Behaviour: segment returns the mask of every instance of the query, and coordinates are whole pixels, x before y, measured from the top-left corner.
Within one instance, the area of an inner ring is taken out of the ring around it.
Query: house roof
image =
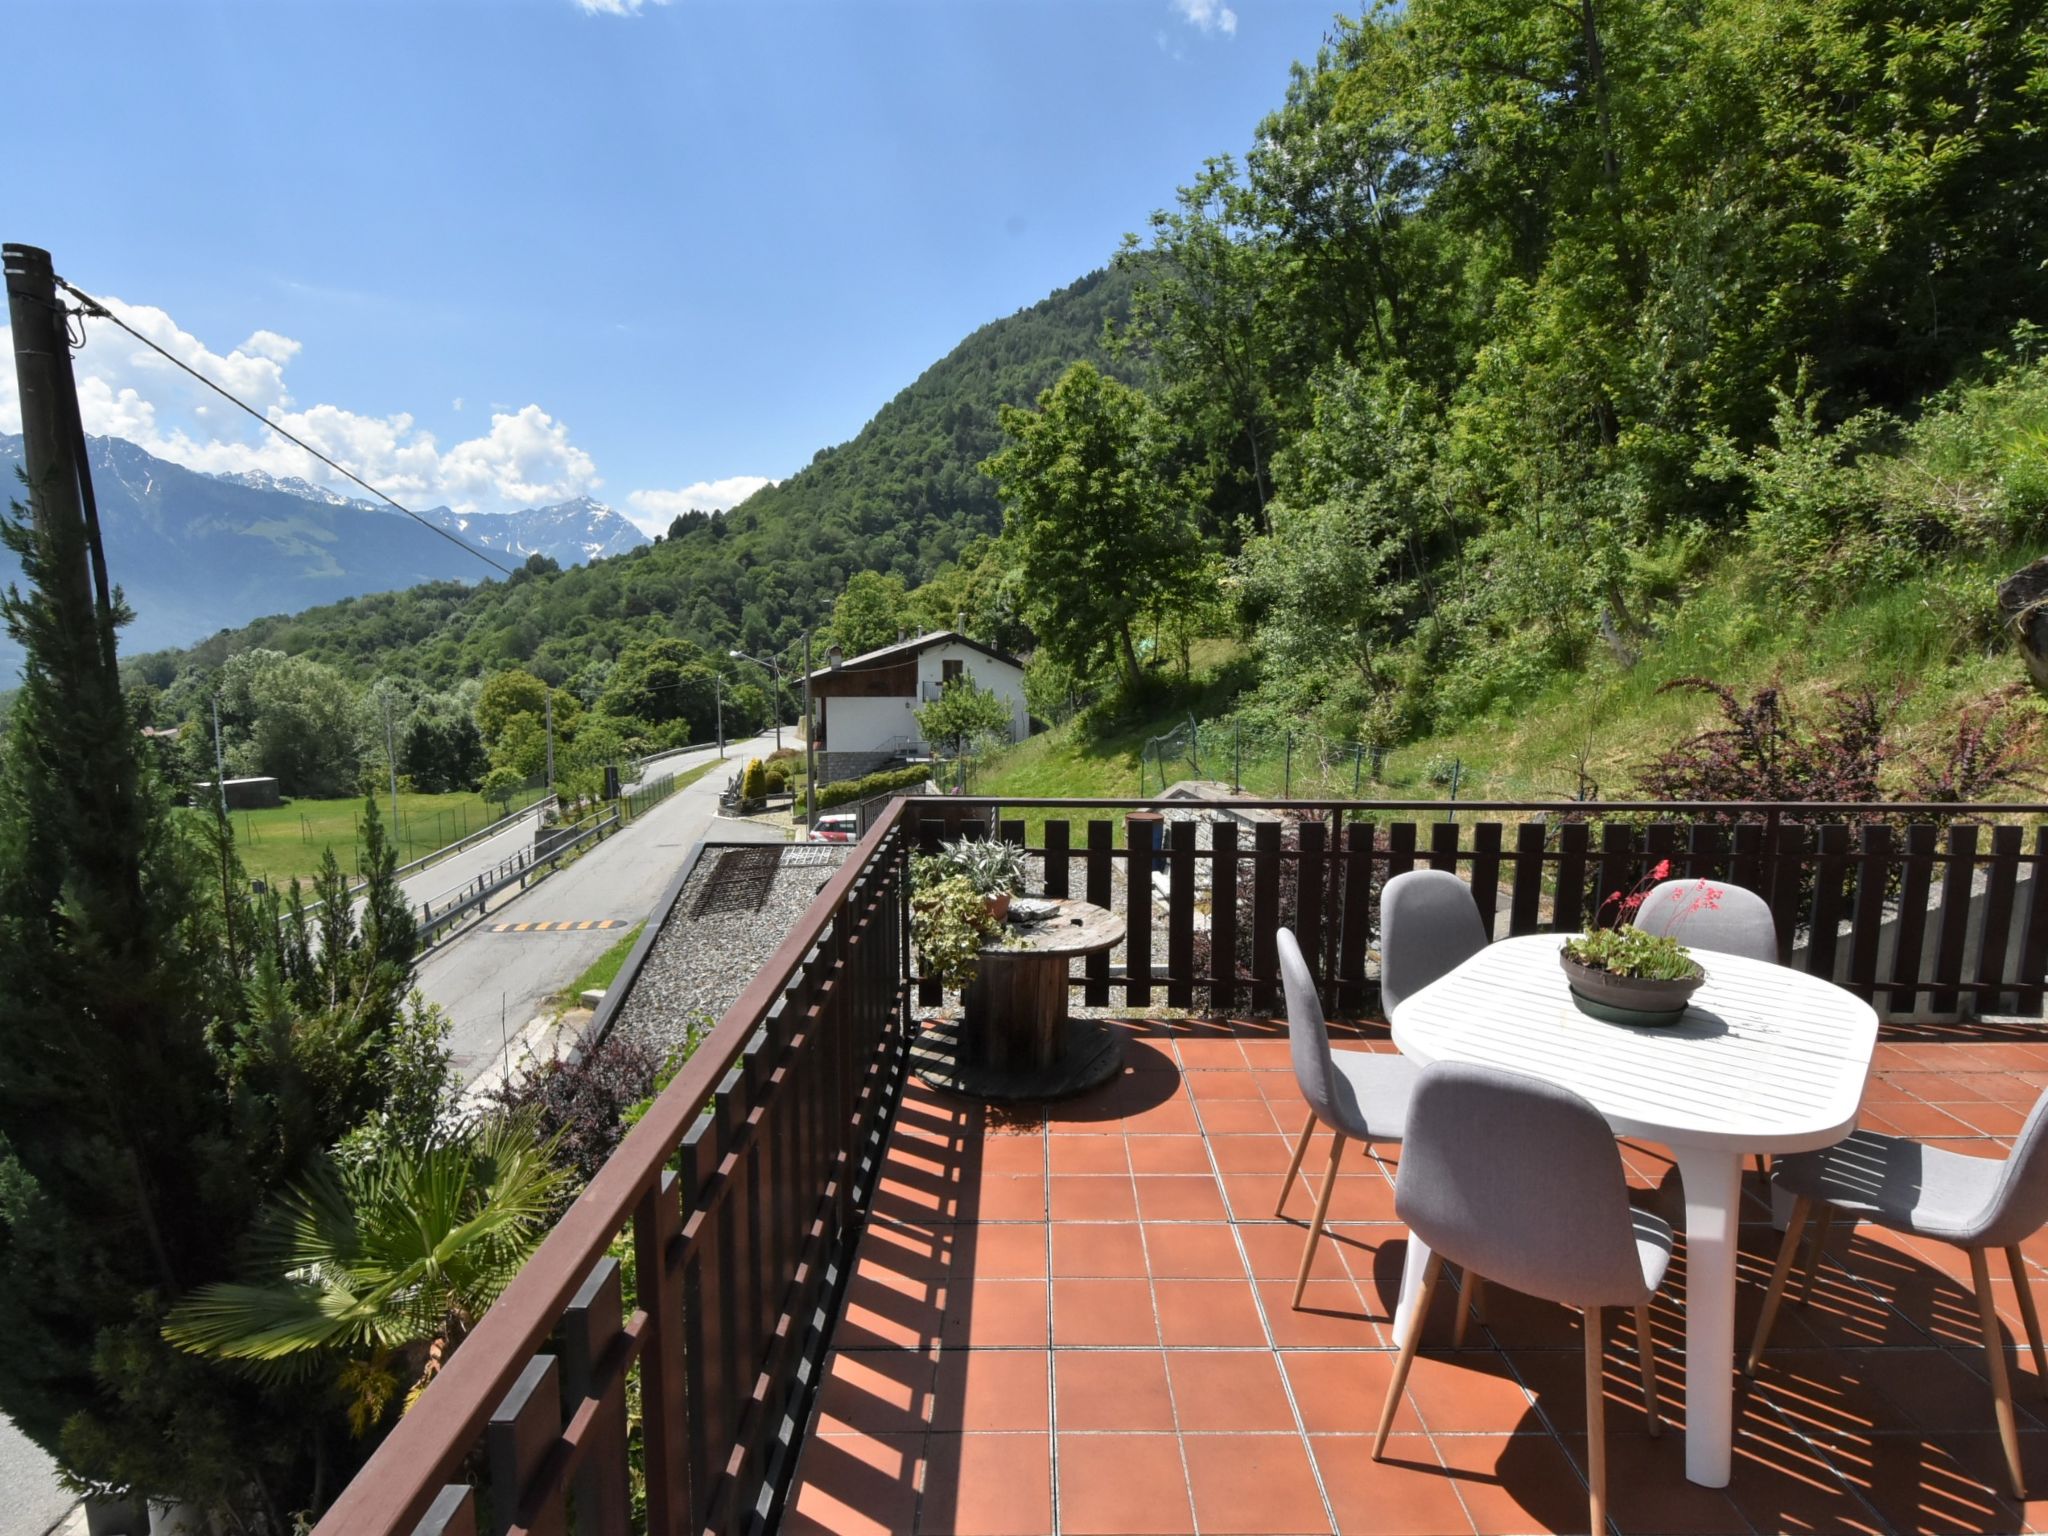
[[[1023,670],[1024,661],[992,646],[955,631],[941,630],[897,642],[844,660],[838,668],[827,667],[814,670],[809,676],[812,681],[851,671],[883,668],[897,663],[933,646],[954,643],[976,650],[993,659]]]

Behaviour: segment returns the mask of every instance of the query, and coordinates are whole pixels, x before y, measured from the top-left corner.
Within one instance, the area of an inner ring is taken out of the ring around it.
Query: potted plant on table
[[[988,901],[966,876],[952,871],[936,856],[914,860],[910,906],[912,935],[923,972],[955,990],[963,990],[975,979],[980,948],[1003,927],[992,913]]]
[[[965,879],[985,899],[993,922],[1000,924],[1006,919],[1012,896],[1023,887],[1026,873],[1025,852],[1020,846],[1000,840],[982,838],[972,839],[963,838],[943,845],[934,862],[948,874]]]
[[[1575,1002],[1582,1011],[1608,1022],[1647,1025],[1671,1024],[1682,1018],[1688,999],[1706,979],[1705,970],[1682,943],[1670,933],[1652,933],[1635,925],[1647,893],[1670,875],[1670,862],[1664,859],[1629,893],[1614,892],[1600,905],[1599,916],[1613,908],[1612,924],[1566,940],[1559,957]],[[1693,886],[1676,889],[1666,899],[1683,905],[1675,920],[1719,905],[1719,889],[1703,878]]]

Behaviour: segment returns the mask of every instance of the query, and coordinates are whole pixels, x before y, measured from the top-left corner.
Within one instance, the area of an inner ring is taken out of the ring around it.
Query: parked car
[[[808,832],[808,840],[820,842],[849,843],[858,841],[860,835],[857,815],[850,813],[822,814]]]

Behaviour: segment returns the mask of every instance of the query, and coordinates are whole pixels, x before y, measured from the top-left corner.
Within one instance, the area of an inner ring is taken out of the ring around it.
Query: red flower
[[[1653,881],[1662,881],[1668,877],[1670,870],[1670,861],[1666,859],[1661,861],[1651,870],[1649,878]]]

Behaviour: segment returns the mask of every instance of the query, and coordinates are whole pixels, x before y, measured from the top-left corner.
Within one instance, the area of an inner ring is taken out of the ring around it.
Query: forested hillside
[[[2048,382],[2039,327],[2048,321],[2048,35],[2037,6],[2006,0],[1713,0],[1684,8],[1632,0],[1529,7],[1506,0],[1416,0],[1342,23],[1238,158],[1213,159],[1129,247],[1141,261],[1129,337],[1151,360],[1142,393],[1075,371],[1035,411],[1012,413],[998,476],[1009,517],[1006,547],[1034,555],[1020,616],[1039,633],[1038,660],[1143,700],[1134,634],[1233,633],[1247,643],[1257,683],[1239,713],[1377,745],[1513,724],[1534,701],[1606,673],[1635,673],[1709,586],[1732,635],[1794,634],[1868,595],[1913,584],[1944,644],[1933,652],[1896,625],[1871,632],[1864,677],[1888,694],[2004,644],[1993,601],[1996,575],[2038,551],[2048,513]],[[1712,645],[1685,648],[1695,668],[1713,668]],[[1047,571],[1086,570],[1085,592]]]
[[[1000,444],[999,408],[1029,402],[1077,358],[1102,360],[1105,322],[1123,315],[1132,284],[1128,273],[1104,271],[1088,276],[1024,311],[979,329],[886,405],[852,442],[821,451],[802,471],[724,514],[684,513],[659,543],[577,569],[554,572],[540,564],[509,581],[469,586],[443,582],[341,602],[227,631],[189,650],[139,657],[131,668],[156,686],[168,687],[183,673],[210,672],[235,652],[262,647],[324,662],[359,680],[384,672],[438,688],[515,666],[593,699],[604,690],[612,663],[634,640],[676,636],[717,656],[734,647],[755,652],[780,651],[810,622],[826,617],[849,576],[864,569],[894,572],[915,584],[1001,526],[994,488],[976,466]]]

